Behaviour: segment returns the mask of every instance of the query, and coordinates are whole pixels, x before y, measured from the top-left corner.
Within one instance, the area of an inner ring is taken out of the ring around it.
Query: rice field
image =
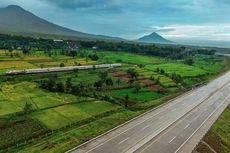
[[[196,67],[195,66],[191,66],[179,63],[165,63],[167,64],[151,65],[146,66],[146,69],[148,69],[152,71],[157,69],[158,68],[165,70],[168,73],[175,73],[182,76],[183,77],[192,77],[201,76],[207,74],[207,71],[204,70]]]
[[[33,122],[29,122],[28,127],[31,123],[35,123],[40,126],[49,131],[54,130],[54,133],[44,139],[38,140],[39,144],[35,141],[34,143],[23,148],[16,149],[16,152],[64,152],[77,144],[80,144],[104,132],[149,109],[157,106],[163,103],[165,98],[181,91],[180,86],[175,83],[172,79],[165,74],[154,71],[158,68],[163,69],[168,73],[175,73],[184,77],[184,81],[190,85],[194,84],[194,79],[199,78],[212,72],[219,72],[221,68],[221,62],[216,61],[214,62],[207,62],[202,59],[196,59],[194,64],[191,66],[183,64],[183,61],[168,61],[162,58],[149,56],[140,55],[122,52],[110,52],[100,51],[96,52],[99,58],[99,61],[93,61],[88,58],[84,58],[88,55],[78,55],[74,58],[69,56],[62,55],[54,56],[46,56],[43,51],[35,52],[31,55],[17,56],[10,57],[9,53],[0,50],[0,73],[4,73],[7,70],[46,67],[58,67],[63,62],[65,66],[105,63],[122,63],[123,67],[118,70],[112,69],[108,70],[108,77],[113,80],[113,86],[106,86],[104,83],[102,88],[97,90],[95,86],[95,82],[100,81],[101,77],[99,73],[107,70],[103,69],[97,70],[89,70],[74,72],[65,72],[28,75],[10,76],[3,76],[5,77],[0,84],[0,117],[5,118],[13,116],[18,112],[22,112],[26,103],[30,103],[36,110],[27,116]],[[82,85],[82,90],[87,89],[87,97],[81,96],[81,94],[73,95],[70,93],[75,93],[68,90],[62,93],[52,92],[45,90],[38,86],[38,82],[42,80],[47,80],[51,77],[55,77],[58,83],[62,82],[65,87],[67,79],[71,77],[71,85],[75,86]],[[135,87],[129,83],[130,79],[126,72],[130,68],[134,68],[140,75],[134,83],[139,82],[142,87],[139,92],[135,92]],[[129,99],[133,105],[126,108],[122,105],[127,94],[129,95]],[[124,78],[114,75],[112,75],[120,72],[124,72]],[[159,84],[149,78],[152,77],[159,78]],[[15,134],[21,135],[18,133],[25,131],[20,129]],[[88,51],[91,55],[95,51]],[[213,66],[208,67],[208,63]],[[13,52],[15,55],[20,53]],[[120,79],[120,83],[116,82]]]
[[[51,57],[43,55],[25,55],[17,56],[10,57],[7,53],[7,56],[5,52],[6,51],[0,50],[0,74],[4,74],[6,71],[11,70],[29,69],[34,68],[42,68],[59,67],[62,62],[66,66],[84,65],[88,65],[97,64],[97,61],[93,61],[89,59],[83,58],[73,58],[69,56],[61,56],[61,55],[56,57],[54,56]]]
[[[220,69],[224,67],[224,64],[219,62],[215,62],[204,60],[198,60],[192,65],[198,68],[202,69],[210,73],[217,73]]]
[[[154,57],[148,56],[138,55],[129,53],[121,52],[115,52],[117,53],[111,52],[100,52],[98,53],[99,57],[99,62],[112,63],[120,63],[137,64],[154,64],[161,63],[165,62],[165,60],[161,58]]]
[[[138,68],[136,69],[137,71],[140,75],[146,77],[144,78],[149,78],[153,77],[155,79],[159,78],[159,81],[161,85],[166,86],[176,86],[176,84],[171,78],[164,75],[161,75],[157,73],[152,70],[148,70],[148,68],[150,66],[146,66],[147,68],[141,68],[143,69]]]
[[[115,110],[121,107],[120,106],[106,102],[100,101],[96,101],[92,102],[82,103],[71,105],[67,105],[49,109],[33,113],[32,116],[36,119],[43,123],[45,125],[50,129],[54,130],[74,123],[77,122],[88,119],[100,114],[114,110]]]
[[[36,60],[34,61],[41,60],[50,60],[53,58],[46,56],[24,56],[23,55],[22,60],[29,61],[33,61]]]
[[[32,103],[34,107],[38,109],[42,109],[70,103],[75,103],[79,101],[90,100],[92,100],[92,98],[79,97],[68,94],[52,93],[43,90],[39,88],[38,88],[36,84],[31,82],[20,82],[22,83],[10,84],[4,84],[0,86],[1,87],[0,96],[0,116],[2,115],[6,115],[22,111],[23,107],[24,107],[26,102]]]
[[[9,70],[22,69],[38,68],[38,67],[28,62],[24,61],[0,61],[0,73],[4,73]]]
[[[131,100],[138,101],[145,101],[157,99],[162,97],[166,95],[164,94],[152,91],[146,88],[142,88],[138,93],[135,93],[135,89],[133,88],[127,88],[129,89],[124,89],[114,90],[112,91],[112,95],[116,96],[117,97],[123,98],[124,99],[126,95],[127,94],[128,94]]]

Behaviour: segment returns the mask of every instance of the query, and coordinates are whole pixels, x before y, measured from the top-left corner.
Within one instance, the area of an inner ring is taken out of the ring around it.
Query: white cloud
[[[206,40],[225,41],[230,41],[230,24],[215,24],[217,25],[211,24],[207,24],[203,25],[173,25],[161,27],[152,26],[153,29],[158,29],[159,33],[164,36],[168,38],[190,39]],[[164,31],[159,31],[162,29],[172,29],[174,30]]]

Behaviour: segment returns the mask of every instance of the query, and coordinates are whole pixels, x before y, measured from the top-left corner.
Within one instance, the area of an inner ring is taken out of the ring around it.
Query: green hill
[[[28,11],[27,11],[20,7],[16,5],[11,5],[5,8],[0,8],[0,33],[15,34],[26,35],[31,34],[34,36],[38,35],[39,36],[47,35],[60,36],[66,36],[84,38],[100,39],[117,40],[124,40],[120,38],[119,38],[100,35],[97,35],[85,33],[69,29],[55,24],[45,20],[35,15]]]

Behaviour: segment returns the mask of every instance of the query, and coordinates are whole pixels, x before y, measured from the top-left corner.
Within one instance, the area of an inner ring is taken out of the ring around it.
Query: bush
[[[64,63],[60,63],[59,67],[60,66],[61,67],[65,67],[65,64]]]
[[[91,60],[96,61],[99,59],[99,58],[97,54],[91,54],[88,56]]]
[[[33,107],[34,106],[30,103],[26,102],[26,103],[23,109],[23,113],[25,114],[29,114],[35,110]]]

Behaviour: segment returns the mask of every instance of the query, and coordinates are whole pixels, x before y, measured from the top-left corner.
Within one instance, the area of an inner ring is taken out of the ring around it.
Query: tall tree
[[[129,98],[130,100],[129,94],[126,94],[125,97],[125,102],[124,100],[125,106],[125,108],[128,108]]]

